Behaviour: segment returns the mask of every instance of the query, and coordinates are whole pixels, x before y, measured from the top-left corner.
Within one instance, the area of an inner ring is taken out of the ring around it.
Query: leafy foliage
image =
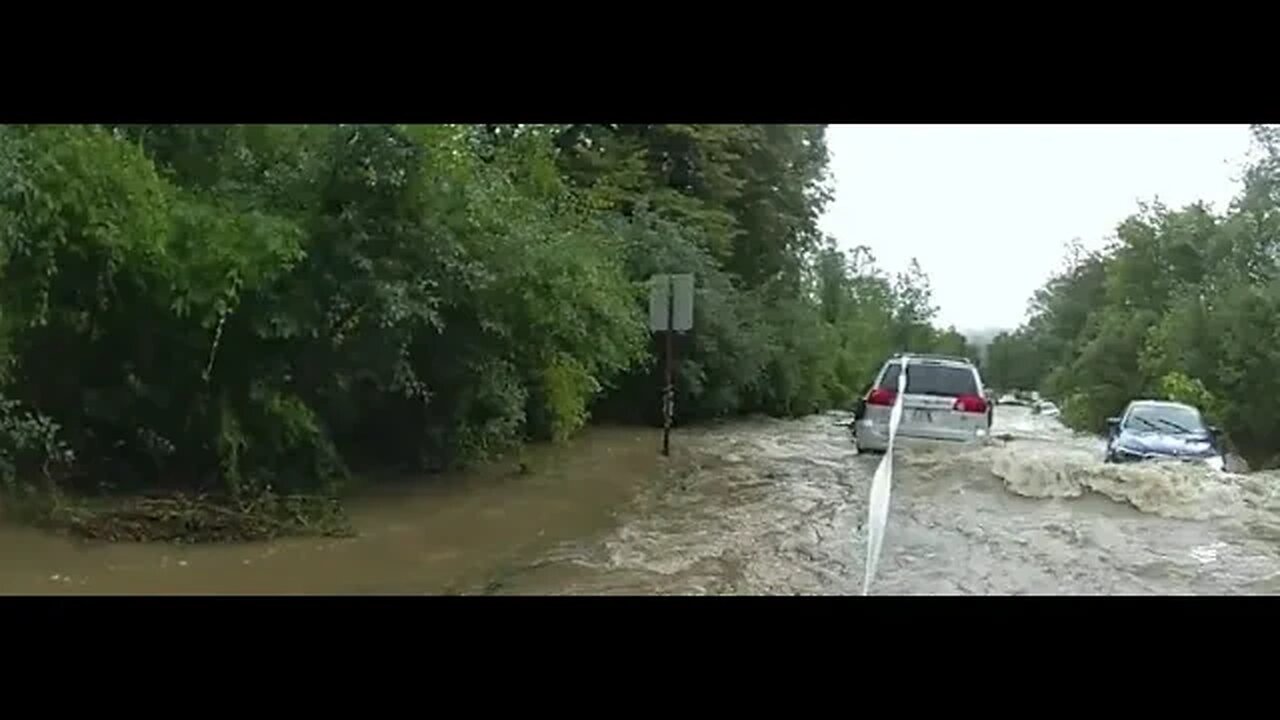
[[[657,345],[646,329],[646,278],[657,272],[693,272],[697,278],[696,329],[678,342],[678,414],[688,420],[746,412],[801,414],[850,404],[891,349],[967,351],[962,335],[935,330],[928,282],[917,266],[890,281],[864,248],[842,253],[816,226],[828,198],[824,127],[806,125],[0,126],[0,398],[0,472],[10,479],[57,460],[71,475],[138,491],[185,490],[224,495],[245,508],[268,498],[337,492],[353,467],[392,462],[436,469],[492,457],[530,439],[565,440],[594,417],[652,421],[658,410]]]
[[[1238,198],[1225,213],[1215,214],[1199,203],[1175,211],[1155,203],[1119,224],[1115,241],[1101,253],[1086,253],[1073,245],[1066,268],[1035,295],[1030,321],[1016,332],[995,338],[989,351],[989,376],[1003,387],[1037,387],[1062,399],[1064,419],[1080,429],[1099,430],[1134,397],[1164,397],[1195,403],[1215,422],[1220,423],[1251,464],[1274,464],[1280,432],[1280,407],[1275,402],[1280,385],[1275,369],[1280,364],[1280,161],[1276,127],[1255,127],[1257,153]]]

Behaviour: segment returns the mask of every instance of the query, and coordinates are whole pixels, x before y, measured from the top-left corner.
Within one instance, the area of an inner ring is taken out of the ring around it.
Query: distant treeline
[[[1195,403],[1226,430],[1235,447],[1255,466],[1274,466],[1280,458],[1280,239],[1280,128],[1253,127],[1256,153],[1244,175],[1241,191],[1224,214],[1214,214],[1201,203],[1177,210],[1151,204],[1119,225],[1115,240],[1101,252],[1088,252],[1073,244],[1065,267],[1034,296],[1030,321],[1016,331],[995,337],[987,352],[987,375],[1002,387],[1039,388],[1062,401],[1063,417],[1075,428],[1098,431],[1134,397],[1164,397]]]

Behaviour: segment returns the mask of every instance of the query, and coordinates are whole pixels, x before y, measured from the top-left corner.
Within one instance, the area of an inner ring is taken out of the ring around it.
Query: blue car
[[[1181,403],[1150,400],[1138,400],[1130,403],[1122,416],[1108,419],[1108,433],[1105,463],[1123,463],[1157,459],[1170,459],[1204,462],[1219,472],[1225,468],[1225,458],[1218,428],[1206,424],[1200,412],[1194,407]]]

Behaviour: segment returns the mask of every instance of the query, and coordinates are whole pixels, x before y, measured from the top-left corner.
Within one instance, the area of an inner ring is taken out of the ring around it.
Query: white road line
[[[886,450],[874,474],[871,486],[868,509],[868,517],[867,556],[866,560],[863,596],[868,595],[878,564],[890,502],[894,442],[902,414],[909,357],[904,355],[902,359],[902,365],[898,378],[898,389],[890,414],[888,443]]]

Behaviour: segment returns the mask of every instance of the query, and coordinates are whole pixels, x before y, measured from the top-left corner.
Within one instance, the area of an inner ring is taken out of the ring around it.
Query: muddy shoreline
[[[839,413],[794,420],[758,418],[681,428],[673,437],[673,458],[660,457],[660,433],[650,428],[594,427],[566,446],[533,447],[526,451],[527,473],[509,461],[418,483],[380,485],[346,501],[356,537],[218,545],[81,543],[22,526],[0,525],[0,592],[103,594],[203,593],[294,594],[860,594],[865,550],[863,532],[870,477],[879,458],[857,455]],[[1070,433],[1049,419],[1008,411],[997,414],[997,431],[1010,439],[967,453],[918,452],[899,456],[890,513],[874,594],[1251,594],[1280,592],[1280,485],[1271,473],[1218,477],[1189,468],[1103,467],[1099,440]]]

